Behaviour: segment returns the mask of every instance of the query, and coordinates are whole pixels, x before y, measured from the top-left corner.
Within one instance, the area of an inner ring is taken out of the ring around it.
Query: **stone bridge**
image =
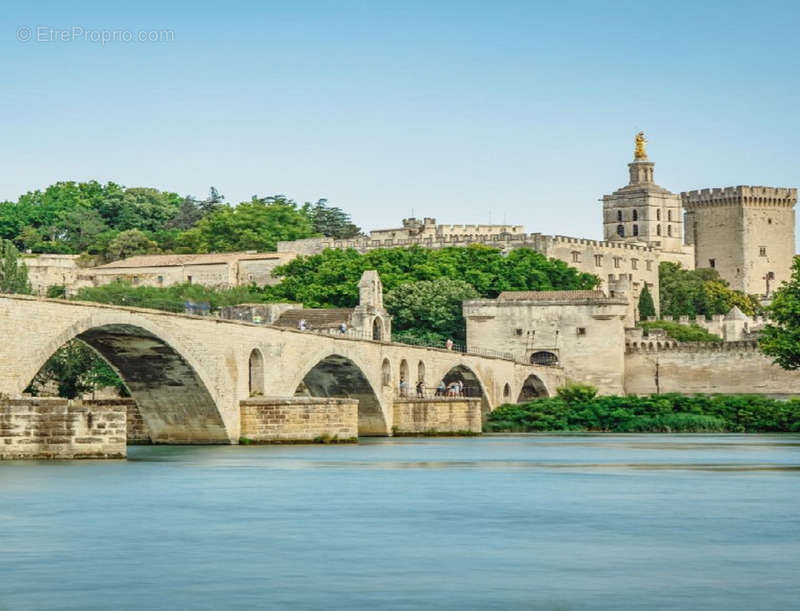
[[[393,402],[402,376],[412,389],[420,377],[431,388],[441,380],[462,379],[470,393],[480,397],[483,416],[500,404],[535,395],[549,395],[564,381],[561,368],[533,366],[504,359],[401,344],[321,334],[220,319],[90,303],[5,295],[0,297],[0,395],[19,397],[51,355],[73,337],[85,342],[106,359],[120,376],[136,401],[155,443],[237,443],[241,432],[240,401],[255,396],[291,398],[300,395],[316,397],[346,397],[358,399],[358,431],[360,435],[390,435],[393,427]]]

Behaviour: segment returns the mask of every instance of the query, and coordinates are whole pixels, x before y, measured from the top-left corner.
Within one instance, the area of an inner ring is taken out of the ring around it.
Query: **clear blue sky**
[[[532,2],[494,1],[166,2],[18,2],[3,5],[1,42],[3,143],[0,153],[0,199],[16,199],[19,194],[61,180],[110,180],[129,186],[152,186],[202,197],[213,184],[232,202],[280,192],[300,201],[327,197],[366,229],[394,225],[412,212],[450,222],[508,222],[524,224],[529,231],[601,237],[599,197],[625,184],[636,129],[646,131],[658,183],[674,191],[741,184],[800,186],[800,54],[797,37],[800,15],[798,2]],[[68,31],[75,26],[87,32],[172,30],[173,42],[41,41],[41,27]],[[33,41],[17,41],[29,26]]]

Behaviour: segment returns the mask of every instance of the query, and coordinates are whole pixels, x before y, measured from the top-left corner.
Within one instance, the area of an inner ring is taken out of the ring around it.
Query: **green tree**
[[[638,306],[639,316],[640,320],[646,320],[651,316],[656,316],[656,312],[652,296],[646,283],[639,296]]]
[[[559,260],[551,259],[529,249],[517,249],[505,256],[499,249],[481,245],[437,249],[428,249],[417,246],[408,248],[378,249],[361,254],[354,250],[327,250],[320,254],[297,258],[274,271],[274,275],[281,278],[279,285],[266,289],[272,299],[301,302],[310,307],[352,307],[357,304],[358,294],[357,284],[363,271],[373,269],[378,271],[387,292],[404,283],[444,277],[466,281],[476,289],[481,297],[496,297],[501,291],[522,290],[568,290],[591,289],[598,285],[598,277],[578,271]]]
[[[73,253],[85,252],[99,237],[103,233],[109,229],[99,212],[93,208],[79,207],[65,212],[61,220],[63,230],[62,241],[67,244]]]
[[[684,270],[680,264],[669,262],[662,262],[659,267],[659,282],[661,309],[662,316],[679,316],[686,315],[691,317],[699,315],[709,317],[715,314],[725,314],[736,304],[745,314],[752,315],[760,313],[761,307],[757,298],[732,289],[728,285],[719,275],[717,271],[709,268],[692,270]]]
[[[800,257],[795,257],[793,262],[791,278],[775,292],[767,311],[770,321],[762,330],[759,340],[760,349],[766,355],[774,358],[775,363],[787,370],[794,370],[800,368]]]
[[[78,340],[72,340],[63,346],[51,356],[35,377],[27,390],[37,396],[46,391],[48,384],[54,384],[60,397],[72,399],[104,387],[114,387],[123,395],[128,394],[124,385],[110,365],[88,346]]]
[[[177,229],[183,231],[189,229],[197,223],[203,216],[203,211],[200,207],[198,202],[191,196],[186,196],[183,199],[175,215],[165,226],[169,229]]]
[[[434,333],[439,344],[450,338],[456,341],[464,341],[466,333],[464,319],[462,313],[462,304],[464,300],[478,298],[479,294],[467,281],[443,277],[432,280],[426,280],[407,283],[397,286],[385,295],[385,306],[393,318],[394,335],[398,339],[402,339],[405,333],[412,337],[414,330],[424,330],[428,335],[428,341],[433,338],[429,335]]]
[[[176,193],[162,192],[152,188],[129,188],[122,190],[116,190],[106,195],[98,205],[98,210],[110,226],[121,231],[136,229],[143,231],[158,231],[165,228],[167,224],[177,213],[180,207],[182,199]]]
[[[327,199],[320,199],[313,206],[308,203],[304,205],[303,209],[308,215],[311,221],[313,231],[328,237],[332,237],[338,239],[346,239],[355,237],[361,234],[361,229],[352,222],[350,216],[338,207],[328,206]]]
[[[157,243],[151,240],[141,231],[136,229],[120,232],[114,239],[109,242],[106,253],[106,257],[108,261],[123,259],[136,255],[157,253],[159,249]]]
[[[249,202],[244,202],[235,207],[224,206],[201,219],[194,228],[184,232],[178,237],[177,244],[190,252],[219,252],[249,250],[276,251],[277,241],[302,239],[314,235],[311,223],[307,215],[297,207],[296,203],[280,195],[264,198],[254,198]]]
[[[18,250],[10,240],[0,240],[0,293],[31,294],[31,287],[28,277],[28,273],[27,266],[20,259]]]
[[[209,196],[204,200],[199,201],[198,204],[203,216],[205,216],[221,208],[224,204],[225,196],[219,193],[217,189],[212,185],[209,190]]]

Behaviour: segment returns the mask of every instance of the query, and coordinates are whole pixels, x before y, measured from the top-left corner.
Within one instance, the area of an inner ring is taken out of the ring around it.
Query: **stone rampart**
[[[686,394],[701,393],[725,393],[760,394],[776,396],[787,396],[800,394],[800,373],[781,369],[759,351],[756,342],[750,341],[725,342],[721,343],[707,342],[679,343],[672,340],[628,342],[625,358],[625,392],[629,394],[644,394],[673,392]]]
[[[346,442],[356,440],[358,435],[358,401],[350,399],[303,397],[292,398],[255,398],[240,401],[241,419],[241,443],[308,443],[316,441],[333,441]]]
[[[477,433],[482,432],[482,424],[481,403],[479,399],[425,398],[395,399],[393,408],[394,412],[394,422],[393,431],[395,435],[436,434]]]
[[[124,458],[126,454],[126,418],[127,400],[95,400],[75,401],[56,398],[26,398],[0,399],[0,459],[70,459],[93,458]]]

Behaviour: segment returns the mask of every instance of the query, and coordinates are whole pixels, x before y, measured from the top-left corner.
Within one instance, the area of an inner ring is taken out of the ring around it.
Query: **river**
[[[0,609],[422,609],[791,609],[800,606],[800,435],[531,435],[470,438],[367,439],[349,446],[130,447],[128,461],[0,462]]]

